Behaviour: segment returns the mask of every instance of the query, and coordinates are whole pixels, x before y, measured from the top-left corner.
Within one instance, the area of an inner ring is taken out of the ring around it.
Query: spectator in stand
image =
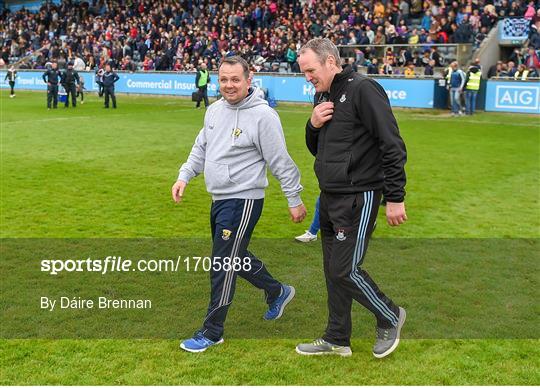
[[[371,62],[368,66],[367,69],[367,74],[376,75],[374,74],[379,74],[378,62],[377,58],[373,58]]]
[[[429,10],[427,10],[424,15],[421,22],[421,27],[427,31],[429,31],[431,27],[432,22],[431,11]]]
[[[424,69],[424,75],[429,76],[433,76],[434,74],[435,61],[434,60],[430,60],[428,64]]]
[[[400,9],[402,19],[407,23],[409,18],[410,10],[410,6],[408,1],[406,0],[401,0],[399,4],[399,11]]]
[[[464,14],[462,21],[458,26],[457,31],[456,29],[455,34],[454,43],[471,43],[473,38],[473,28],[469,21],[469,18],[467,14]]]
[[[501,70],[498,74],[497,77],[501,77],[502,78],[506,77],[510,77],[508,73],[508,68],[507,64],[503,63],[501,66]]]
[[[498,61],[496,64],[491,66],[488,71],[487,78],[489,79],[494,77],[498,77],[502,70],[502,66],[503,62],[502,61]]]
[[[406,67],[404,73],[405,77],[408,78],[415,78],[416,76],[414,63],[410,62],[409,62]]]
[[[130,56],[126,56],[122,59],[121,68],[124,71],[134,72],[137,71],[137,67],[135,63],[132,60]]]
[[[520,64],[518,68],[514,75],[514,79],[519,80],[525,81],[526,80],[530,77],[530,71],[524,64]],[[534,71],[534,68],[532,68],[530,69]]]
[[[535,50],[532,46],[528,48],[528,51],[524,58],[523,62],[527,68],[529,68],[540,69],[540,59],[538,54]]]
[[[539,75],[539,71],[537,69],[533,68],[529,68],[528,78],[540,78]]]
[[[510,77],[514,77],[515,73],[516,73],[517,69],[514,62],[510,61],[509,61],[507,65],[507,76]]]
[[[76,56],[73,61],[73,69],[78,72],[79,71],[84,71],[86,67],[86,65],[83,59],[78,56]]]
[[[380,69],[380,73],[386,75],[392,75],[393,73],[393,67],[392,65],[393,61],[393,57],[389,57],[391,58],[385,58],[384,61],[382,68]]]
[[[154,70],[154,64],[152,60],[149,55],[146,55],[142,65],[142,70],[145,71],[149,71]]]
[[[297,58],[296,48],[294,44],[290,44],[287,50],[286,57],[287,62],[289,67],[289,69],[292,69],[293,68]]]
[[[415,45],[419,43],[418,29],[414,28],[408,38],[408,44],[413,45]]]
[[[478,49],[487,36],[487,28],[485,27],[481,27],[480,32],[477,33],[474,38],[474,48],[477,49]]]

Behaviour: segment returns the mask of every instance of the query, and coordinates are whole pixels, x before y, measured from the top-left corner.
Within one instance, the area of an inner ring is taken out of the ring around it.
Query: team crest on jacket
[[[346,240],[346,237],[344,229],[338,229],[336,236],[336,239],[340,241],[342,241]]]
[[[231,231],[227,229],[223,229],[222,232],[222,239],[225,241],[229,240],[230,237],[232,233]]]
[[[243,131],[239,128],[236,128],[235,130],[234,128],[233,135],[236,139],[237,138],[239,137],[242,132]]]
[[[341,97],[339,101],[342,103],[346,101],[346,94],[344,93]]]

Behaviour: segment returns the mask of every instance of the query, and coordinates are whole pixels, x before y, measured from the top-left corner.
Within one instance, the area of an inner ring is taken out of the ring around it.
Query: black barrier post
[[[446,84],[445,79],[441,78],[442,79],[434,79],[434,96],[433,107],[437,109],[448,109],[448,91],[445,86]]]
[[[476,110],[485,110],[487,81],[488,80],[482,79],[481,78],[480,85],[480,89],[479,89],[476,101]]]

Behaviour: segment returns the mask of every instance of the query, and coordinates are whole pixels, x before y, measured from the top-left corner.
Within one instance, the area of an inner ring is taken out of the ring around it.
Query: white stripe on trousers
[[[251,214],[252,209],[253,205],[253,200],[245,200],[244,206],[240,222],[233,245],[232,252],[233,253],[239,239],[243,238],[243,233],[241,238],[240,236],[240,230],[247,228]],[[224,298],[226,293],[225,291],[227,287],[226,286],[229,280],[229,276],[233,272],[231,267],[231,271],[227,272],[223,284],[222,292],[218,306],[214,308],[211,312],[206,315],[205,321],[218,309],[231,303],[223,303],[228,299],[228,295]],[[232,281],[232,276],[230,276],[230,277]],[[251,208],[249,208],[250,206],[251,203]]]
[[[392,324],[397,325],[398,320],[396,316],[381,299],[380,300],[372,288],[362,277],[357,271],[357,266],[365,248],[365,241],[373,204],[373,191],[364,192],[364,203],[363,205],[355,249],[353,256],[353,262],[350,277],[353,281],[363,292],[367,298],[379,312],[389,320]]]
[[[250,219],[254,201],[247,199],[245,201],[244,208],[241,221],[237,231],[237,233],[231,252],[230,259],[231,269],[227,273],[225,279],[221,298],[220,305],[226,303],[230,295],[230,291],[234,277],[234,271],[232,267],[232,263],[234,259],[237,255],[245,233],[249,224]]]

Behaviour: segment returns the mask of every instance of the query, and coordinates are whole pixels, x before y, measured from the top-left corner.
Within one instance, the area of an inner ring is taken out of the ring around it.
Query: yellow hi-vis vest
[[[197,87],[202,87],[206,85],[208,82],[208,77],[209,73],[208,70],[199,70],[200,76]]]
[[[448,66],[446,70],[447,70],[446,79],[447,83],[450,83],[452,72],[453,74],[453,70],[452,67]]]
[[[481,72],[479,71],[476,73],[469,72],[469,79],[467,83],[466,88],[468,90],[479,90],[480,86],[481,76]]]

